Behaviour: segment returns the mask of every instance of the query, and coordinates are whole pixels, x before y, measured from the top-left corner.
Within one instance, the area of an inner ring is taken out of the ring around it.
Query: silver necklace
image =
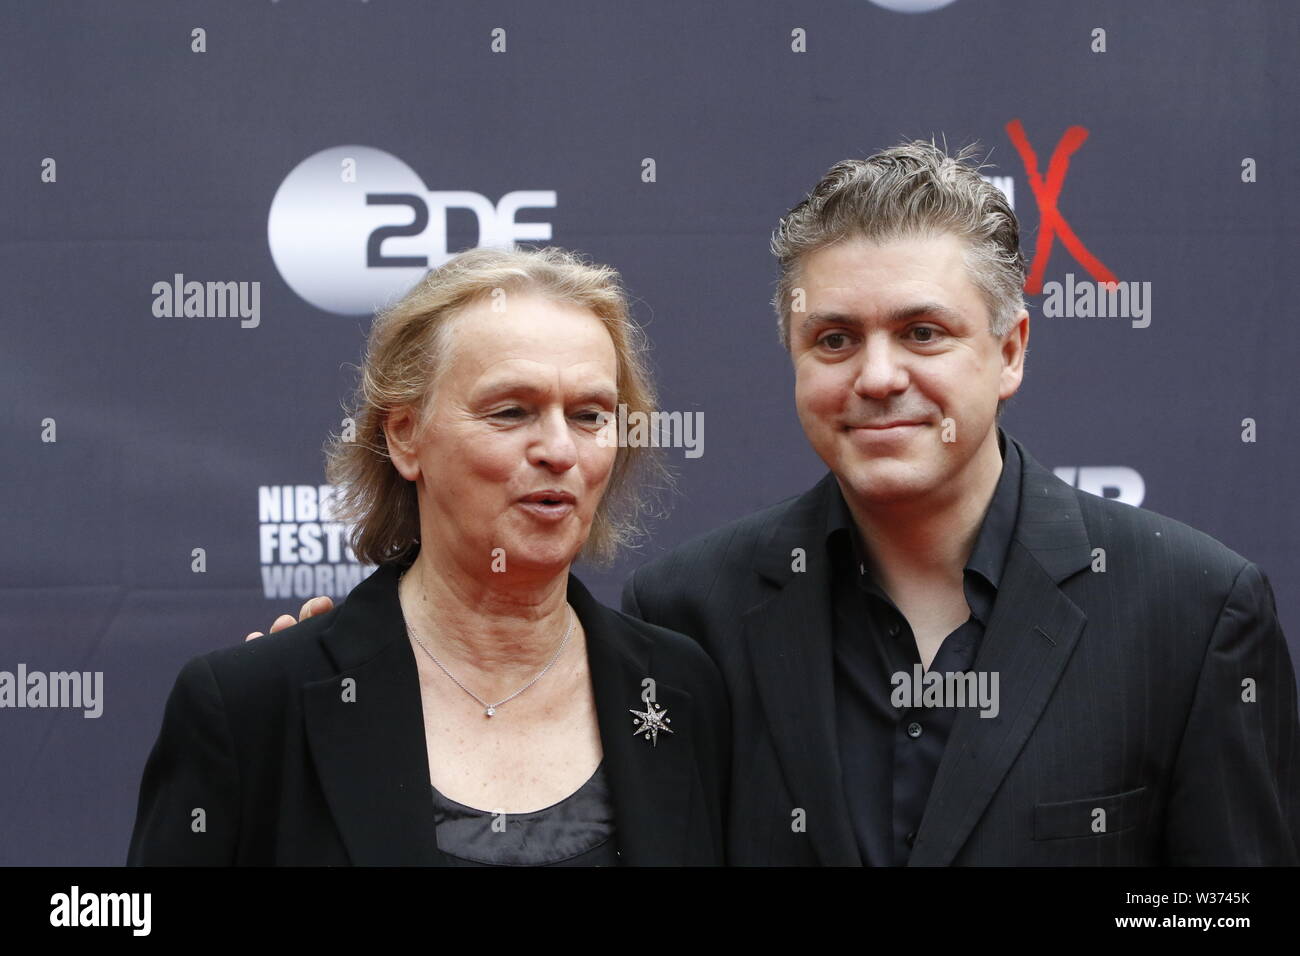
[[[525,685],[510,695],[495,703],[489,703],[476,694],[450,672],[434,654],[407,622],[406,624],[407,633],[414,639],[430,658],[458,687],[484,707],[485,716],[489,718],[494,716],[497,708],[522,694],[536,683],[547,673],[560,657],[572,634],[576,621],[576,616],[566,602],[566,608],[569,612],[569,622],[562,640],[554,655],[541,671]]]

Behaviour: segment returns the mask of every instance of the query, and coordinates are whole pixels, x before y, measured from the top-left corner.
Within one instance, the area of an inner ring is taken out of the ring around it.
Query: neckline
[[[604,766],[605,761],[604,756],[587,780],[571,793],[552,804],[539,809],[506,813],[506,817],[522,817],[535,816],[549,812],[572,800],[589,788],[601,773]],[[495,815],[498,811],[484,809],[464,804],[447,796],[430,783],[430,789],[438,798],[453,806],[481,815]]]

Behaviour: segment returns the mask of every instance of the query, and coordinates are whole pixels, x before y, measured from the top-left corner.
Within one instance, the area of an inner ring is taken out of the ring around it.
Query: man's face
[[[990,334],[988,311],[963,262],[964,242],[952,234],[879,243],[863,239],[846,240],[807,255],[796,285],[804,290],[806,310],[791,314],[791,349],[796,375],[796,402],[800,420],[811,444],[853,498],[866,507],[963,493],[965,471],[981,448],[996,440],[995,418],[998,400],[1010,397],[1020,385],[1028,324],[1025,314],[1001,342]]]

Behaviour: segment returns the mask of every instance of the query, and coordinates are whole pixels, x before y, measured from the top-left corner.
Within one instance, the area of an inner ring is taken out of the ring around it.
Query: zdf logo
[[[347,315],[367,315],[405,293],[430,270],[446,262],[456,250],[447,250],[447,210],[469,210],[477,219],[480,246],[507,247],[518,241],[551,240],[550,222],[515,222],[519,209],[556,207],[555,190],[507,192],[495,205],[479,193],[468,191],[429,191],[412,168],[387,152],[366,146],[350,145],[322,150],[303,161],[286,176],[272,202],[268,219],[268,238],[272,259],[286,283],[303,299],[322,310]]]

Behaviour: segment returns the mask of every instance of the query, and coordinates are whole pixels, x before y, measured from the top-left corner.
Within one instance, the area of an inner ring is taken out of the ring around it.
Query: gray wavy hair
[[[402,404],[415,407],[420,428],[427,420],[434,385],[449,356],[449,319],[499,289],[509,293],[526,293],[589,310],[604,321],[617,353],[617,402],[649,415],[656,408],[656,395],[647,360],[648,342],[631,316],[619,273],[613,267],[589,263],[574,253],[554,247],[538,249],[476,249],[459,254],[429,274],[396,303],[378,313],[373,322],[350,413],[355,422],[355,439],[347,442],[335,434],[326,445],[326,478],[336,488],[332,517],[353,525],[349,542],[358,560],[375,565],[402,559],[418,547],[420,534],[416,485],[401,476],[390,458],[384,427],[389,412]],[[613,469],[580,557],[597,566],[610,564],[620,548],[634,544],[644,531],[644,519],[656,513],[657,491],[671,484],[671,476],[655,448],[619,446]]]
[[[799,283],[800,265],[808,254],[845,238],[858,237],[880,242],[951,232],[966,242],[966,269],[988,308],[991,334],[1001,339],[1025,307],[1023,296],[1026,263],[1019,247],[1019,224],[1004,193],[978,174],[987,164],[972,165],[965,162],[977,153],[977,143],[963,148],[952,157],[932,140],[910,140],[863,159],[844,160],[832,166],[807,197],[780,220],[769,245],[780,264],[780,276],[773,300],[782,346],[790,349],[790,309],[792,296]]]

